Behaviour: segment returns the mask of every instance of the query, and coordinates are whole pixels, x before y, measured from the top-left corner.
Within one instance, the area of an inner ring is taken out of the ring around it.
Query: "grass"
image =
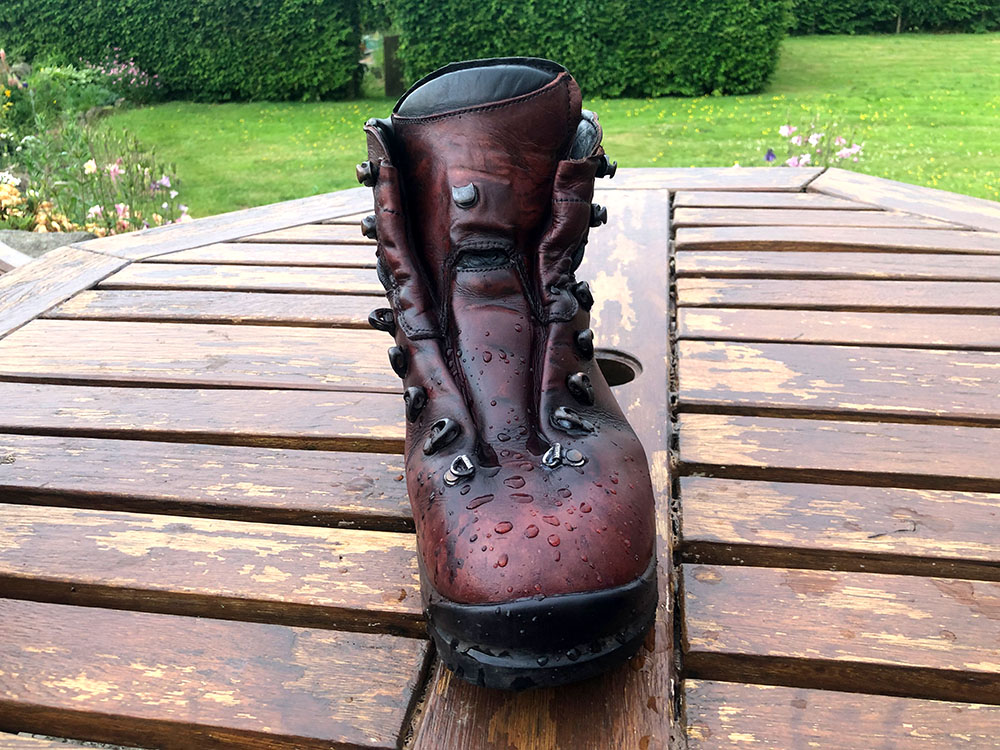
[[[589,100],[584,105],[598,112],[604,126],[606,149],[623,166],[751,166],[762,164],[768,146],[784,155],[784,142],[776,131],[785,122],[801,125],[814,118],[825,125],[836,122],[865,144],[865,158],[850,167],[867,173],[1000,201],[1000,63],[1000,34],[790,38],[784,43],[779,67],[767,91],[753,96],[723,97]],[[169,103],[114,115],[112,124],[128,127],[163,158],[177,163],[183,197],[196,217],[354,186],[354,164],[364,158],[363,122],[370,117],[387,115],[393,102],[377,97],[352,102],[219,104]]]

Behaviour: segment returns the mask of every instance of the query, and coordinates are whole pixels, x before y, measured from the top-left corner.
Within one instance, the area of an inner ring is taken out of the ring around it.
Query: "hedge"
[[[388,14],[401,33],[400,53],[407,78],[411,81],[453,60],[516,55],[541,56],[561,62],[573,73],[587,96],[656,96],[672,94],[745,93],[760,90],[775,68],[780,44],[788,25],[786,0],[481,0],[384,0]]]
[[[359,56],[360,38],[357,0],[109,0],[70,2],[64,0],[0,0],[0,44],[24,59],[64,63],[101,60],[112,48],[120,48],[119,57],[133,58],[144,71],[158,75],[166,96],[204,101],[345,98],[356,94],[360,76]]]
[[[791,29],[792,34],[855,34],[888,33],[898,31],[934,31],[981,32],[1000,29],[1000,0],[827,0],[823,3],[812,0],[792,0]]]

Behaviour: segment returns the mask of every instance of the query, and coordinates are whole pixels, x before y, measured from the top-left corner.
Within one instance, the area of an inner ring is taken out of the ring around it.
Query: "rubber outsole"
[[[453,602],[442,597],[422,580],[429,633],[443,662],[460,678],[483,687],[517,691],[538,687],[552,687],[593,677],[624,662],[637,651],[654,620],[658,601],[655,554],[648,568],[642,575],[628,584],[599,591],[522,599],[499,604],[472,605]]]

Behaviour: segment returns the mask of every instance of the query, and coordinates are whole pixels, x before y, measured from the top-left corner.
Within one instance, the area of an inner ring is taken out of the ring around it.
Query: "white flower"
[[[824,137],[825,133],[813,133],[808,137],[808,141],[810,145],[815,146],[819,143],[822,138]]]
[[[96,173],[98,168],[95,159],[90,159],[84,163],[84,173],[88,175]]]
[[[803,153],[799,158],[799,166],[805,166],[811,162],[811,154],[807,153]]]
[[[8,171],[2,171],[0,174],[0,184],[8,184],[16,187],[21,184],[21,180]]]
[[[169,194],[171,199],[173,199],[177,197],[179,193],[175,190],[171,190]]]
[[[169,207],[169,206],[168,202],[164,202],[161,204],[161,208],[164,209],[168,209]]]

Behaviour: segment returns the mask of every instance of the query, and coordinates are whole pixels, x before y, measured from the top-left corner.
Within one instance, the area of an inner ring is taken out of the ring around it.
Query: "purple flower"
[[[769,148],[766,153],[764,158],[766,162],[770,163],[776,161],[776,156],[774,150]]]

